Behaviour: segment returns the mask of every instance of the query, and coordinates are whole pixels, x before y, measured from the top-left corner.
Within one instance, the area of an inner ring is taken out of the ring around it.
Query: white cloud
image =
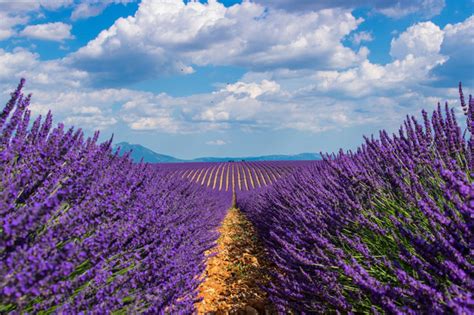
[[[20,35],[31,38],[44,40],[57,41],[63,41],[66,39],[72,39],[73,37],[71,33],[72,26],[68,24],[61,22],[52,22],[54,23],[49,23],[33,25],[29,25],[24,28],[20,34]]]
[[[230,117],[230,116],[229,112],[217,109],[218,110],[214,109],[208,108],[210,109],[206,109],[198,115],[194,116],[194,120],[199,120],[212,122],[219,121],[228,121]]]
[[[83,116],[102,114],[112,114],[112,106],[116,104],[123,104],[146,93],[131,90],[121,89],[103,89],[99,90],[79,89],[72,88],[70,89],[59,89],[45,90],[41,87],[37,87],[34,80],[30,80],[34,87],[29,89],[35,94],[32,102],[32,106],[35,111],[39,113],[46,113],[48,109],[52,109],[59,115],[66,115],[70,116],[79,115],[85,115]]]
[[[449,86],[453,80],[461,80],[466,84],[474,84],[474,59],[472,56],[472,52],[474,45],[474,15],[464,21],[456,24],[447,24],[444,29],[444,40],[441,46],[441,53],[449,57],[446,63],[442,66],[435,69],[435,73]]]
[[[338,9],[304,13],[290,13],[282,11],[266,11],[264,7],[251,2],[244,2],[228,8],[215,0],[211,0],[206,4],[195,2],[184,3],[180,0],[144,0],[134,16],[118,19],[111,28],[103,31],[93,40],[68,58],[69,63],[92,74],[97,82],[111,85],[148,79],[167,73],[191,73],[193,66],[218,65],[235,65],[257,70],[283,68],[306,68],[341,69],[355,65],[366,57],[368,51],[365,49],[355,52],[341,43],[342,39],[358,27],[363,19],[357,19],[348,12]],[[117,64],[126,64],[130,59],[134,60],[134,67],[117,67]]]
[[[180,109],[177,105],[176,101],[165,95],[142,94],[138,94],[133,98],[124,103],[121,112],[121,119],[133,130],[144,130],[161,131],[167,133],[184,133],[189,132],[189,126],[184,125],[178,114]]]
[[[369,42],[374,40],[374,38],[371,32],[363,31],[355,33],[354,33],[351,39],[351,40],[355,45],[359,45],[363,42]]]
[[[16,16],[11,16],[5,12],[0,11],[0,41],[8,38],[12,36],[16,33],[14,29],[15,26],[28,22],[26,17]]]
[[[107,128],[116,124],[117,122],[116,118],[106,116],[98,115],[91,116],[70,116],[65,118],[64,123],[71,126],[75,126],[79,128],[86,128],[92,130],[98,130]]]
[[[410,27],[397,38],[392,40],[391,43],[390,55],[397,59],[402,59],[410,54],[414,56],[424,56],[438,54],[444,37],[443,31],[438,26],[431,22],[422,22],[414,25]]]
[[[34,114],[45,114],[48,110],[52,110],[56,122],[62,121],[69,125],[73,125],[88,130],[104,129],[121,124],[125,123],[118,113],[112,108],[118,105],[119,107],[128,102],[147,94],[143,92],[123,89],[109,89],[93,90],[81,88],[59,89],[51,84],[49,91],[39,86],[38,87],[33,79],[27,82],[27,91],[33,93],[31,108]]]
[[[283,127],[318,132],[334,128],[365,124],[375,124],[379,121],[400,123],[406,113],[415,114],[423,107],[432,107],[436,102],[429,103],[434,99],[441,100],[449,93],[451,98],[453,89],[448,89],[429,87],[437,78],[432,71],[443,65],[449,57],[441,53],[445,38],[443,30],[431,23],[419,23],[409,28],[393,41],[392,48],[393,61],[385,65],[375,64],[367,60],[354,67],[345,70],[287,71],[271,71],[260,73],[248,73],[242,80],[246,82],[265,79],[275,81],[280,86],[280,93],[271,98],[269,103],[261,105],[258,116],[276,119]],[[467,35],[472,20],[468,19],[462,24],[457,25],[451,29],[464,30],[459,35],[472,40]],[[286,109],[285,113],[273,106],[278,104]],[[450,87],[456,86],[457,80],[450,81]]]
[[[456,24],[447,24],[443,30],[431,22],[418,23],[410,27],[397,38],[392,40],[390,54],[395,58],[400,60],[412,55],[417,61],[415,68],[409,71],[414,74],[431,72],[433,80],[437,80],[445,86],[452,86],[453,82],[462,81],[465,83],[470,84],[474,82],[472,74],[474,70],[474,58],[472,58],[472,47],[474,47],[474,15],[464,21]],[[425,65],[426,69],[421,68]]]
[[[0,41],[7,39],[17,34],[16,28],[21,25],[25,25],[30,19],[32,14],[35,13],[38,17],[43,15],[42,10],[57,10],[61,8],[69,6],[73,4],[73,0],[37,0],[33,1],[29,0],[0,0]]]
[[[428,18],[438,15],[441,12],[445,5],[445,0],[397,0],[393,1],[381,0],[320,0],[316,1],[312,0],[253,0],[259,3],[275,8],[290,11],[298,11],[319,10],[329,8],[344,8],[371,7],[377,12],[392,18],[400,18],[408,15],[415,14]]]
[[[125,117],[124,119],[129,125],[131,129],[136,130],[161,130],[168,133],[176,133],[178,130],[169,118],[164,115],[160,115],[159,117],[139,117],[135,118],[131,117]]]
[[[456,24],[447,24],[444,29],[446,39],[443,43],[443,47],[447,53],[451,53],[455,52],[456,48],[468,48],[474,44],[474,15],[472,15],[464,21]]]
[[[430,18],[436,16],[440,14],[445,5],[445,0],[419,0],[413,1],[414,0],[399,1],[401,0],[394,2],[393,1],[391,6],[389,6],[379,9],[379,12],[389,17],[394,18],[401,18],[413,14],[418,14],[425,18]]]
[[[27,91],[34,93],[32,108],[35,113],[43,113],[52,108],[56,120],[85,127],[89,129],[116,127],[147,133],[195,134],[210,131],[243,130],[247,131],[289,129],[315,133],[354,126],[399,123],[405,114],[418,112],[420,108],[433,106],[436,100],[441,100],[447,96],[455,99],[455,89],[434,88],[429,86],[435,78],[432,71],[444,66],[448,57],[444,52],[459,51],[462,45],[472,46],[473,17],[461,23],[446,26],[443,31],[430,22],[413,25],[393,39],[391,52],[394,60],[384,65],[372,63],[366,58],[346,67],[333,68],[322,65],[312,68],[266,68],[262,72],[258,67],[234,83],[218,87],[212,92],[179,97],[127,89],[108,88],[92,89],[87,85],[92,75],[84,70],[78,70],[70,66],[70,60],[39,61],[39,55],[20,48],[10,52],[0,49],[0,88],[5,98],[12,89],[12,80],[18,80],[22,75],[28,79]],[[126,42],[122,41],[121,28],[117,28],[113,36],[103,35],[108,45],[90,46],[97,48],[86,52],[100,57],[114,47],[119,50]],[[131,63],[120,63],[118,69],[126,68]],[[183,31],[183,42],[189,42],[188,35]],[[470,55],[467,48],[462,55],[464,59]],[[187,62],[180,60],[182,68],[189,66]],[[138,33],[140,28],[127,30],[131,33]],[[183,45],[179,38],[170,38],[180,43],[176,47]],[[146,59],[142,66],[152,67]],[[133,61],[141,65],[139,57]],[[168,14],[166,8],[162,8],[164,14]],[[214,49],[207,46],[203,44],[205,49]],[[272,55],[272,51],[262,50]],[[186,51],[198,51],[194,48]],[[198,8],[203,5],[195,3]],[[178,32],[174,30],[168,35]]]
[[[26,50],[17,50],[16,52],[10,53],[0,48],[0,80],[7,80],[18,79],[22,76],[18,72],[25,73],[25,69],[31,69],[35,67],[38,63],[37,59],[39,58],[39,55],[30,52]]]
[[[121,3],[126,4],[136,0],[86,0],[82,1],[66,0],[0,0],[0,41],[7,39],[17,34],[15,28],[21,25],[26,25],[33,15],[37,18],[44,18],[44,11],[54,11],[65,8],[74,7],[71,17],[72,20],[82,19],[98,15],[109,5]],[[40,32],[39,39],[60,40],[62,34],[62,39],[67,39],[71,38],[68,30],[63,26],[55,25],[56,29],[47,30],[43,29],[35,30],[34,28],[26,31],[29,32],[34,31],[34,35]],[[47,31],[46,39],[42,34]]]
[[[93,17],[99,15],[105,9],[106,5],[107,4],[101,4],[99,3],[95,5],[92,5],[88,3],[81,3],[76,6],[71,15],[71,19],[74,21],[80,19],[84,19],[89,17]]]
[[[251,98],[255,98],[265,93],[274,93],[280,91],[280,86],[275,82],[266,80],[262,80],[260,84],[254,82],[252,83],[238,82],[234,84],[230,84],[226,86],[225,90],[232,93],[237,94],[244,93],[251,97]]]
[[[88,0],[79,3],[76,5],[71,15],[72,20],[86,19],[87,18],[96,16],[102,13],[104,9],[108,6],[112,4],[119,4],[117,3],[125,4],[135,1],[133,0]]]
[[[221,139],[216,139],[218,140],[207,141],[206,144],[209,145],[219,146],[226,145],[227,143],[227,142]]]
[[[0,83],[5,82],[11,84],[13,80],[19,81],[20,77],[25,77],[30,81],[35,82],[35,85],[45,87],[52,86],[61,87],[61,89],[76,88],[80,87],[82,82],[86,82],[88,77],[86,72],[66,67],[62,62],[57,60],[47,61],[40,61],[38,54],[29,51],[21,48],[17,48],[12,52],[8,52],[0,48]]]
[[[82,106],[78,107],[74,107],[72,108],[72,112],[75,114],[89,114],[91,115],[96,114],[100,114],[102,113],[101,109],[95,106]]]
[[[37,13],[37,16],[44,16],[44,10],[53,11],[64,8],[73,7],[73,10],[71,14],[71,19],[74,21],[80,19],[84,19],[101,14],[105,8],[112,4],[126,4],[137,0],[58,0],[0,0],[0,13],[3,12],[4,14],[16,17],[27,17],[28,14]]]
[[[386,65],[373,64],[368,61],[365,61],[357,67],[344,71],[317,71],[311,80],[312,84],[307,91],[302,88],[302,92],[320,92],[327,94],[336,93],[342,93],[345,97],[354,98],[360,98],[367,97],[371,95],[392,94],[400,94],[407,90],[414,88],[414,85],[421,83],[426,83],[432,80],[429,75],[431,70],[438,65],[444,62],[447,59],[439,55],[437,58],[415,57],[410,54],[402,60],[396,60]]]
[[[401,95],[408,93],[421,84],[427,84],[437,79],[432,74],[433,69],[444,64],[449,58],[440,52],[444,37],[444,32],[436,25],[431,22],[422,22],[412,26],[392,40],[390,53],[394,60],[386,65],[373,64],[367,59],[357,66],[347,70],[318,71],[312,75],[308,85],[304,88],[300,89],[300,93],[306,94],[310,93],[341,94],[348,98],[364,98],[376,95]]]
[[[42,9],[51,10],[55,10],[72,5],[73,4],[73,0],[20,0],[0,0],[0,11],[6,12],[14,14],[25,13],[34,11],[38,11]]]

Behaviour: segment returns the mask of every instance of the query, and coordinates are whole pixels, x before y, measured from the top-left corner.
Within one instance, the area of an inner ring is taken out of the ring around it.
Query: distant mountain
[[[131,158],[138,163],[143,157],[144,162],[151,163],[170,163],[183,162],[185,161],[167,155],[159,154],[141,145],[136,144],[132,144],[125,142],[121,142],[115,145],[114,144],[114,149],[120,148],[121,155],[132,150]]]
[[[304,160],[321,160],[321,155],[317,153],[303,153],[295,155],[270,155],[251,157],[203,157],[190,160],[183,160],[170,156],[157,153],[141,145],[135,144],[130,144],[126,142],[122,142],[114,145],[114,149],[121,148],[121,153],[132,151],[131,156],[133,160],[139,162],[143,157],[144,162],[153,163],[167,163],[190,162],[215,162],[238,161],[244,160],[247,161],[272,161],[287,160],[291,161]]]
[[[320,154],[314,153],[303,153],[295,155],[270,155],[251,157],[221,157],[223,158],[215,157],[206,157],[198,158],[191,161],[196,162],[219,162],[232,160],[235,161],[239,161],[243,160],[248,161],[270,161],[291,160],[289,161],[296,160],[320,160],[321,158]]]

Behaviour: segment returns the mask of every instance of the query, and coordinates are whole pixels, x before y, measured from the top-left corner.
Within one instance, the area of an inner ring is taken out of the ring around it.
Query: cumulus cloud
[[[239,82],[232,84],[227,85],[226,90],[229,92],[237,94],[243,93],[255,99],[257,97],[265,93],[274,93],[279,91],[280,87],[278,83],[266,80],[262,80],[260,84],[253,82],[251,83]]]
[[[152,93],[135,93],[134,98],[129,100],[123,104],[120,113],[121,119],[133,130],[145,130],[160,131],[168,133],[185,133],[194,132],[197,130],[191,130],[192,127],[186,125],[181,114],[183,107],[188,105],[178,99],[174,99],[164,94],[156,95]]]
[[[391,49],[392,61],[386,64],[375,64],[366,59],[355,67],[341,70],[291,71],[273,71],[248,73],[242,80],[246,82],[265,79],[277,82],[282,91],[287,91],[286,96],[282,93],[272,99],[272,103],[277,104],[279,100],[287,110],[286,122],[281,123],[286,127],[314,131],[323,131],[337,126],[344,127],[361,124],[392,121],[398,123],[406,113],[415,113],[424,107],[430,108],[438,101],[449,95],[452,100],[456,100],[456,85],[458,78],[452,76],[450,80],[449,89],[435,87],[437,81],[436,70],[444,68],[452,56],[443,54],[443,47],[448,47],[458,40],[460,45],[472,46],[471,25],[472,17],[461,23],[446,26],[444,30],[430,22],[415,24],[393,39]],[[468,57],[468,49],[462,65],[467,68],[472,67]],[[263,108],[271,108],[272,105],[264,104]],[[452,36],[452,42],[448,41],[448,36]],[[280,113],[280,123],[284,114]]]
[[[131,129],[138,130],[146,130],[165,131],[171,133],[197,133],[209,131],[223,131],[231,128],[244,131],[289,129],[313,132],[320,132],[328,130],[356,125],[369,122],[371,118],[358,114],[354,115],[355,101],[339,101],[329,96],[321,95],[304,95],[275,89],[271,91],[257,95],[251,95],[250,90],[263,90],[263,87],[270,85],[269,81],[247,83],[238,82],[234,85],[243,89],[225,88],[211,93],[194,95],[186,97],[172,97],[164,95],[155,96],[147,95],[140,99],[136,99],[122,106],[122,115]]]
[[[474,46],[474,16],[472,16],[462,22],[454,24],[447,24],[444,29],[444,39],[441,48],[440,53],[448,57],[447,62],[433,71],[440,79],[445,86],[450,86],[453,80],[462,80],[464,84],[474,85],[474,59],[472,56],[472,49]]]
[[[79,3],[76,5],[71,15],[71,19],[74,20],[84,19],[96,16],[102,13],[104,9],[108,6],[112,4],[119,4],[117,3],[125,4],[135,1],[133,0],[88,0]]]
[[[37,0],[33,1],[29,0],[0,0],[0,41],[7,39],[17,34],[16,28],[21,25],[26,25],[34,15],[39,16],[43,16],[44,11],[54,11],[65,8],[73,7],[73,11],[71,15],[72,20],[84,19],[93,16],[99,15],[108,5],[121,3],[126,4],[136,0],[87,0],[83,1],[65,0]],[[45,24],[40,27],[38,25],[26,27],[24,35],[26,36],[31,34],[36,38],[59,41],[62,39],[70,39],[71,36],[68,29],[63,25],[49,25]]]
[[[34,1],[28,0],[18,0],[14,1],[8,0],[0,0],[0,41],[7,39],[17,34],[17,30],[18,26],[28,24],[32,14],[41,14],[41,10],[50,10],[48,11],[57,10],[69,6],[73,4],[73,0],[57,0],[53,1],[47,0],[38,0]]]
[[[359,45],[363,42],[369,42],[374,40],[374,38],[371,32],[363,31],[359,32],[357,32],[352,35],[351,40],[355,45]]]
[[[68,24],[61,22],[52,22],[54,23],[49,23],[33,25],[29,25],[24,28],[20,34],[22,36],[31,38],[36,39],[54,41],[63,41],[67,39],[72,39],[73,37],[71,33],[72,26]]]
[[[330,8],[348,8],[350,9],[363,6],[367,6],[372,7],[375,11],[392,18],[400,18],[412,14],[419,14],[426,18],[429,18],[438,15],[445,6],[445,0],[398,0],[394,1],[380,0],[321,0],[317,1],[311,0],[300,0],[296,1],[292,0],[253,0],[267,6],[288,11],[299,11],[318,10]]]
[[[425,18],[431,18],[440,14],[445,5],[445,0],[421,0],[409,1],[411,0],[401,1],[399,0],[386,7],[379,8],[379,12],[389,17],[394,18],[401,18],[408,15],[414,14],[418,14]]]
[[[337,93],[342,93],[345,97],[352,98],[361,98],[373,95],[389,94],[390,95],[402,94],[405,90],[410,90],[420,83],[427,83],[433,80],[430,76],[430,70],[446,61],[445,57],[439,56],[436,58],[414,57],[413,55],[409,55],[401,60],[397,60],[385,65],[374,64],[368,61],[364,61],[361,65],[345,71],[320,71],[315,73],[312,80],[313,84],[301,90],[302,93],[309,92],[321,92],[326,94]]]
[[[438,26],[431,22],[424,22],[422,23],[418,23],[410,27],[397,38],[392,40],[391,43],[390,55],[397,59],[402,59],[410,54],[414,56],[424,56],[438,54],[444,38],[444,33]]]
[[[98,114],[97,115],[83,116],[69,116],[65,118],[64,123],[68,125],[76,126],[80,126],[82,128],[88,128],[92,130],[96,129],[97,130],[104,129],[114,125],[118,122],[115,118]]]
[[[128,4],[137,0],[82,0],[78,1],[72,0],[14,0],[0,0],[0,12],[16,17],[21,16],[25,17],[28,14],[45,10],[49,11],[53,11],[64,8],[72,7],[71,19],[74,21],[76,20],[89,18],[101,14],[105,8],[112,4]]]
[[[469,51],[465,49],[459,57],[454,54],[463,45],[472,46],[472,17],[463,22],[446,26],[443,30],[431,22],[417,23],[398,35],[391,43],[392,61],[386,64],[375,64],[365,58],[345,67],[330,67],[326,64],[306,68],[292,67],[267,67],[262,70],[257,67],[236,82],[218,87],[212,92],[180,97],[128,89],[110,88],[93,89],[87,84],[95,74],[71,67],[71,60],[40,61],[38,54],[20,48],[10,52],[0,49],[0,88],[5,99],[13,87],[11,81],[25,75],[29,80],[28,90],[34,93],[32,108],[35,113],[44,113],[51,108],[58,120],[92,129],[118,126],[143,133],[155,133],[192,134],[213,131],[240,130],[244,131],[290,129],[314,133],[363,125],[385,124],[392,121],[397,125],[405,113],[417,113],[421,107],[432,106],[447,95],[456,99],[456,89],[435,88],[429,86],[436,78],[432,72],[443,67],[450,61],[468,57]],[[115,52],[111,47],[120,50],[124,42],[122,38],[132,38],[126,31],[137,35],[141,29],[129,29],[117,27],[110,36],[111,29],[104,31],[104,43],[86,49],[89,55],[102,57]],[[187,45],[194,37],[183,30],[181,38],[172,36],[180,33],[173,29],[168,35],[162,32],[155,36],[161,39],[169,36],[168,42],[178,41],[171,45],[191,54],[201,51]],[[180,69],[191,72],[191,63],[177,55]],[[256,46],[249,54],[267,53],[271,55],[275,52]],[[126,74],[131,62],[122,62],[115,65]],[[132,63],[141,67],[141,54],[137,54]],[[143,62],[143,67],[153,68],[154,63]],[[214,48],[203,42],[201,47],[205,50]],[[206,9],[205,4],[191,3],[197,7]],[[175,14],[162,7],[162,14]],[[110,75],[107,64],[101,71]],[[133,47],[144,45],[140,40]],[[228,41],[228,37],[223,36],[222,42]],[[170,0],[169,6],[177,4]]]
[[[124,89],[108,89],[92,90],[83,88],[67,89],[57,89],[53,85],[49,91],[37,86],[35,80],[31,80],[26,82],[28,91],[33,93],[31,108],[34,114],[46,114],[48,110],[52,110],[54,115],[55,121],[62,121],[69,125],[73,125],[90,131],[100,129],[102,130],[111,127],[115,127],[119,124],[127,126],[127,122],[113,107],[121,107],[128,102],[142,98],[149,93]],[[138,122],[132,121],[136,124]]]
[[[69,124],[77,124],[85,128],[95,129],[111,125],[117,119],[112,116],[112,106],[118,102],[123,102],[133,97],[133,93],[126,93],[120,90],[108,90],[96,91],[84,89],[82,83],[87,81],[87,73],[67,67],[57,60],[41,61],[39,55],[24,49],[16,49],[11,52],[0,49],[0,87],[2,101],[8,99],[8,93],[12,91],[16,83],[23,77],[27,79],[27,91],[33,93],[31,108],[34,115],[41,114],[45,115],[49,109],[53,110],[56,121],[64,121]]]
[[[100,108],[95,106],[82,106],[78,107],[74,107],[72,108],[72,112],[75,114],[97,114],[101,114],[102,112]]]
[[[47,86],[59,86],[63,89],[74,88],[79,88],[82,82],[87,81],[88,75],[86,72],[70,68],[64,65],[60,60],[40,61],[40,56],[36,53],[31,52],[25,49],[17,48],[12,53],[0,48],[0,83],[10,83],[14,80],[18,81],[21,77],[25,77],[29,80],[33,82],[38,86],[46,87]]]
[[[95,5],[90,4],[86,3],[81,3],[77,6],[76,6],[71,15],[71,19],[74,21],[79,19],[83,19],[96,16],[103,12],[103,11],[106,7],[106,4],[103,4],[99,3]]]
[[[34,0],[36,1],[28,0],[0,0],[0,11],[6,12],[12,14],[17,14],[30,12],[34,11],[38,11],[42,9],[51,10],[55,10],[72,5],[74,0]]]
[[[16,26],[27,22],[27,18],[26,17],[16,16],[10,16],[8,13],[0,11],[0,41],[3,40],[10,38],[12,36],[16,33],[14,28]]]
[[[188,113],[192,121],[220,124],[225,128],[229,125],[229,122],[237,124],[250,126],[255,123],[257,116],[262,115],[265,99],[285,95],[280,90],[279,85],[275,82],[263,80],[260,83],[254,82],[249,83],[239,82],[229,85],[224,89],[215,92],[211,95],[211,100],[208,104],[204,103],[206,99],[199,99],[202,97],[190,98],[189,101],[202,105],[192,109],[188,109]],[[263,124],[263,119],[258,121]]]
[[[474,43],[474,15],[473,15],[464,21],[456,24],[447,24],[444,29],[445,35],[445,40],[442,46],[442,52],[451,55],[456,53],[462,50],[464,55],[471,48]],[[472,62],[472,58],[467,58],[470,59]]]
[[[215,140],[207,141],[206,144],[209,145],[219,146],[226,145],[227,143],[227,142],[221,139],[219,139]]]
[[[32,53],[26,50],[17,50],[11,53],[4,50],[0,48],[0,80],[10,80],[15,78],[19,79],[18,72],[22,72],[26,74],[24,70],[34,68],[38,64],[37,59],[39,58],[39,54]]]
[[[238,65],[254,70],[285,68],[308,68],[341,69],[355,65],[367,56],[368,51],[364,49],[356,52],[344,46],[340,41],[355,29],[363,20],[354,18],[349,12],[339,9],[302,13],[290,13],[282,11],[267,10],[262,6],[255,3],[246,1],[228,8],[214,0],[204,4],[192,1],[186,4],[180,0],[144,0],[134,16],[118,19],[111,28],[103,31],[93,40],[68,58],[69,64],[91,73],[97,82],[110,85],[116,85],[148,79],[169,73],[189,73],[193,71],[193,66],[218,65]],[[130,59],[134,61],[134,67],[118,66],[127,64]]]
[[[338,71],[317,71],[306,81],[311,83],[305,88],[300,89],[300,93],[308,93],[341,94],[348,98],[363,98],[378,95],[402,95],[411,91],[420,85],[434,82],[437,78],[432,75],[432,71],[446,62],[449,58],[440,52],[444,37],[444,32],[436,25],[431,22],[422,22],[411,26],[391,42],[390,54],[394,60],[384,65],[376,64],[366,60],[357,66],[346,70]]]

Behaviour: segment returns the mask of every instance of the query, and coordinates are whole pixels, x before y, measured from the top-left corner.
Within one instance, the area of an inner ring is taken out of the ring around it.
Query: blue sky
[[[184,158],[203,156],[242,156],[283,153],[326,152],[357,147],[362,141],[362,136],[377,133],[381,127],[395,132],[406,114],[418,114],[422,108],[432,109],[438,101],[457,104],[457,84],[461,79],[467,92],[473,91],[474,0],[320,0],[185,1],[179,0],[102,0],[0,1],[0,100],[4,103],[21,76],[27,78],[27,91],[33,92],[32,111],[38,115],[52,110],[56,121],[81,127],[89,134],[99,128],[104,140],[113,134],[116,142],[140,143],[158,152]]]

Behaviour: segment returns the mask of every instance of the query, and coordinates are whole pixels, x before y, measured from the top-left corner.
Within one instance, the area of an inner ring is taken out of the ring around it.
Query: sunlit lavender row
[[[206,162],[184,163],[174,163],[158,164],[163,171],[169,172],[170,176],[183,178],[195,183],[213,190],[238,193],[251,190],[256,189],[270,185],[280,179],[285,177],[301,168],[306,167],[311,164],[316,163],[316,161],[259,161],[255,162],[233,161],[227,162]]]
[[[382,130],[377,138],[369,138],[354,152],[340,152],[336,155],[327,155],[322,162],[296,172],[271,186],[248,193],[237,195],[237,203],[255,225],[271,259],[276,265],[272,283],[267,289],[271,299],[282,313],[291,309],[296,313],[318,313],[337,312],[407,314],[470,314],[474,308],[474,254],[473,250],[474,232],[474,100],[470,97],[467,105],[460,86],[461,105],[465,115],[462,124],[457,124],[455,111],[446,105],[444,109],[440,106],[430,115],[423,110],[423,121],[408,116],[398,134],[390,135]]]
[[[81,129],[66,129],[62,123],[53,128],[51,114],[30,121],[29,97],[22,94],[23,79],[0,115],[0,312],[22,312],[35,313],[42,311],[67,314],[84,313],[104,314],[113,312],[124,313],[189,313],[193,311],[199,285],[205,266],[205,251],[213,246],[218,236],[216,230],[231,202],[230,197],[206,190],[178,177],[171,177],[149,165],[132,163],[127,155],[121,157],[111,149],[111,142],[97,144],[98,133],[86,140]]]

